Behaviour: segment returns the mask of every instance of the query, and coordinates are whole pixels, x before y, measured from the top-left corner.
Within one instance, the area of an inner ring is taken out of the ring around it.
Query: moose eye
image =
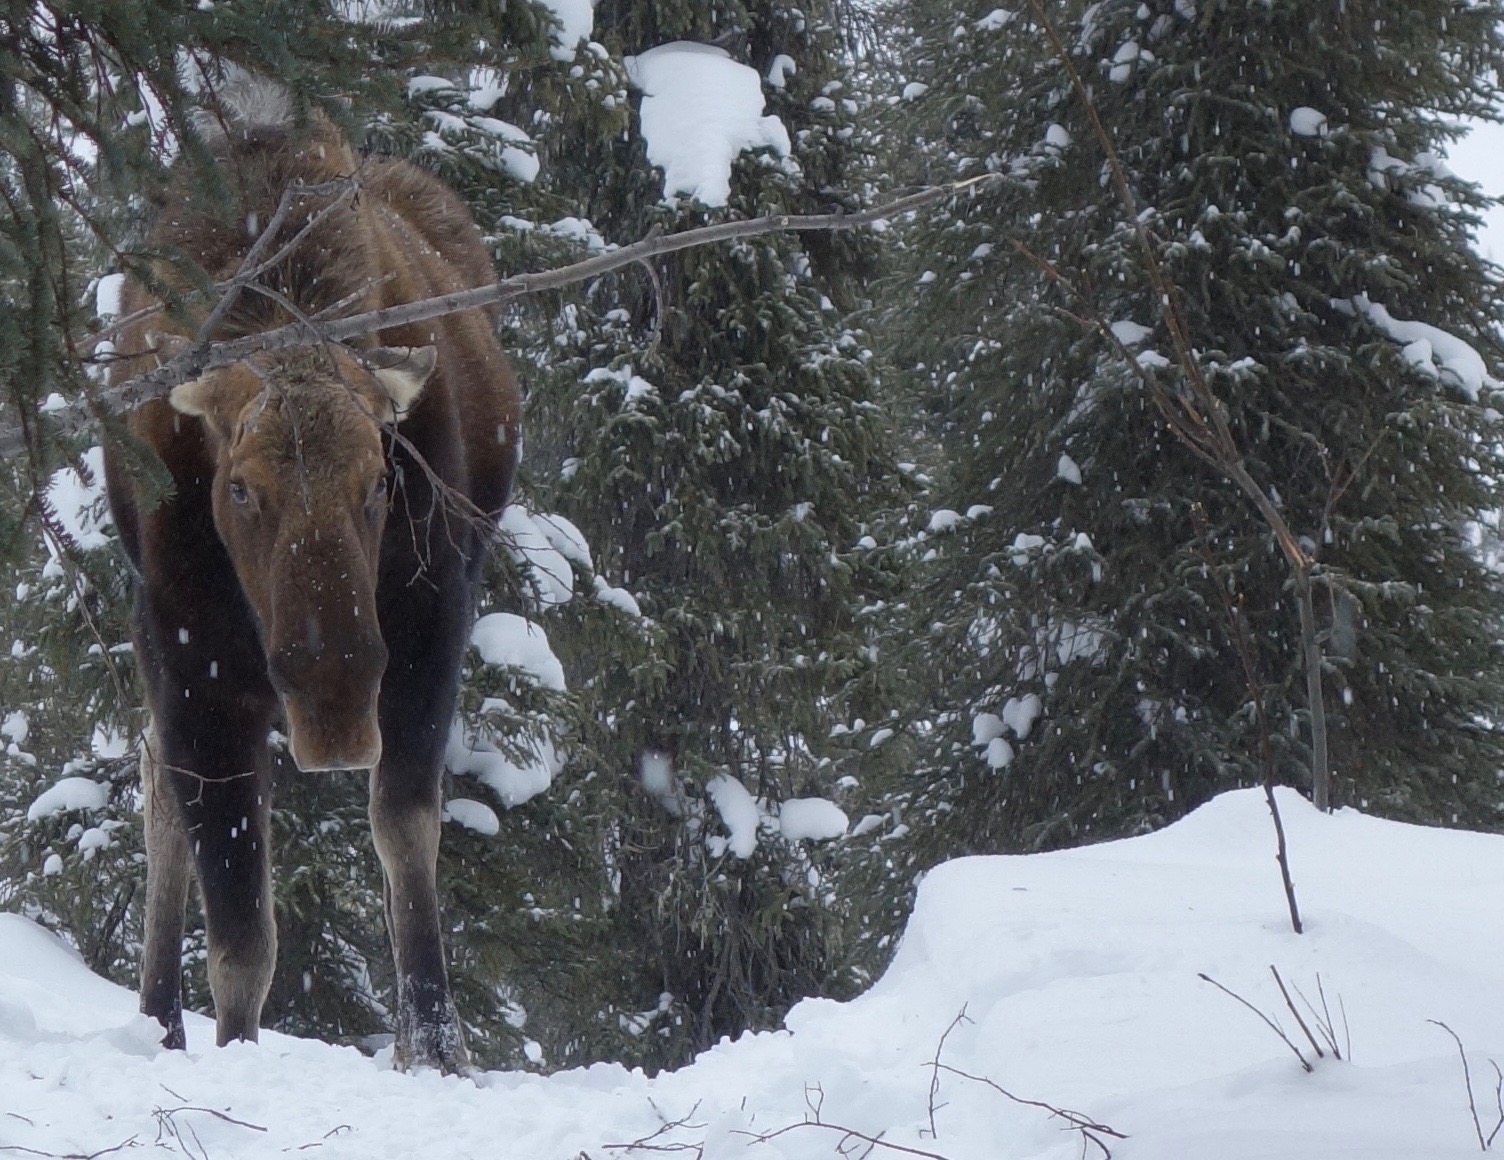
[[[228,487],[229,494],[233,502],[238,505],[245,505],[249,500],[249,492],[244,483],[238,480],[230,480]]]

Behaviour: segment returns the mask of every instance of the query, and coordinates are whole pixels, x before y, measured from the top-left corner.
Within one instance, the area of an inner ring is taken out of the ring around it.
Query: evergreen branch
[[[561,268],[511,277],[490,285],[367,312],[327,322],[295,322],[271,330],[224,342],[192,344],[154,369],[110,387],[98,395],[94,406],[107,415],[131,410],[210,370],[247,359],[253,354],[357,338],[385,329],[508,302],[522,297],[583,282],[645,260],[714,243],[789,232],[818,232],[856,229],[937,204],[957,194],[1003,180],[1002,175],[988,174],[928,188],[865,210],[812,215],[774,215],[739,221],[725,222],[671,234],[657,235]],[[63,435],[80,433],[97,420],[84,403],[74,402],[47,415],[52,432]],[[19,425],[0,426],[0,457],[13,456],[27,445]]]
[[[1256,508],[1277,541],[1291,571],[1299,614],[1312,742],[1312,801],[1322,813],[1330,809],[1330,778],[1320,650],[1316,635],[1311,579],[1313,557],[1300,542],[1273,501],[1248,470],[1222,404],[1209,384],[1188,338],[1188,328],[1177,304],[1176,288],[1159,263],[1154,244],[1113,141],[1078,70],[1040,0],[1027,0],[1086,114],[1094,136],[1104,153],[1112,184],[1140,248],[1161,317],[1171,337],[1179,367],[1190,388],[1171,396],[1156,384],[1154,398],[1162,415],[1179,410],[1185,423],[1170,422],[1171,429],[1183,443],[1231,479]]]

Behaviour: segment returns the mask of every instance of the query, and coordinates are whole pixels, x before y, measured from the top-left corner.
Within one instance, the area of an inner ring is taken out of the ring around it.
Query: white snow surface
[[[122,314],[121,305],[125,276],[119,272],[101,276],[96,287],[96,314],[102,318],[110,318]]]
[[[1021,697],[1010,697],[1003,708],[1002,721],[1020,739],[1027,738],[1034,723],[1042,713],[1042,703],[1038,694],[1028,693]]]
[[[539,686],[559,691],[565,690],[565,679],[562,664],[554,653],[542,627],[516,614],[496,612],[481,616],[472,628],[471,642],[487,664],[522,668]]]
[[[91,974],[76,954],[21,916],[0,913],[0,1113],[0,1148],[86,1156],[131,1140],[152,1149],[162,1112],[212,1157],[276,1160],[315,1144],[322,1160],[601,1156],[651,1135],[712,1160],[829,1160],[848,1129],[950,1160],[1075,1160],[1082,1140],[1042,1109],[1011,1102],[986,1084],[929,1066],[944,1035],[941,1063],[1030,1099],[1077,1111],[1128,1136],[1107,1141],[1116,1160],[1461,1160],[1478,1154],[1455,1043],[1428,1019],[1444,1020],[1465,1043],[1486,1132],[1493,1118],[1491,1058],[1504,1060],[1504,1011],[1498,1002],[1504,952],[1504,837],[1385,823],[1350,810],[1323,817],[1291,791],[1279,794],[1307,933],[1291,933],[1272,855],[1273,837],[1261,792],[1241,791],[1220,797],[1171,828],[1144,837],[1042,855],[957,859],[928,873],[894,962],[869,992],[849,1003],[807,999],[788,1015],[785,1029],[720,1042],[687,1067],[652,1078],[610,1063],[555,1074],[487,1073],[468,1078],[399,1074],[353,1050],[266,1032],[259,1043],[215,1049],[209,1020],[187,1016],[188,1052],[159,1051],[156,1026],[136,1013],[136,996]],[[1352,1061],[1317,1060],[1311,1074],[1254,1014],[1197,976],[1203,972],[1277,1019],[1309,1058],[1313,1053],[1280,1000],[1269,965],[1319,1005],[1317,974],[1345,1046],[1350,1030]],[[747,1134],[787,1129],[774,1140],[756,1144]]]
[[[1325,114],[1309,106],[1300,106],[1290,110],[1289,123],[1292,132],[1299,136],[1312,137],[1325,136],[1329,119]]]
[[[452,725],[445,752],[445,765],[454,774],[472,776],[494,792],[506,808],[513,808],[546,791],[562,765],[552,744],[548,739],[537,740],[523,746],[526,752],[520,763],[500,752],[483,731],[478,735],[469,735],[457,720]]]
[[[561,61],[575,60],[577,47],[581,40],[588,40],[593,30],[593,0],[541,0],[550,11],[560,26],[552,32],[551,58]]]
[[[498,522],[503,535],[503,545],[516,562],[526,568],[533,582],[535,596],[540,605],[547,608],[569,602],[574,592],[574,574],[570,562],[570,555],[556,547],[556,541],[568,537],[560,524],[542,527],[523,505],[513,503],[504,510]]]
[[[83,777],[74,776],[62,778],[40,794],[31,804],[27,812],[27,821],[33,821],[65,811],[103,808],[108,802],[109,786]]]
[[[706,783],[706,792],[714,804],[729,835],[725,840],[712,835],[712,852],[718,854],[722,849],[729,848],[732,854],[743,859],[750,857],[756,846],[758,829],[761,819],[761,812],[755,799],[739,780],[727,774],[719,774]]]
[[[1404,344],[1403,356],[1410,362],[1436,377],[1455,386],[1472,401],[1476,402],[1483,387],[1498,389],[1501,382],[1489,375],[1483,358],[1471,345],[1449,332],[1422,322],[1394,318],[1384,306],[1371,302],[1367,294],[1360,294],[1348,300],[1351,308],[1364,316],[1394,341]]]
[[[757,71],[732,59],[723,49],[709,45],[677,40],[624,59],[630,82],[644,94],[639,117],[650,163],[663,169],[665,200],[682,195],[695,198],[707,206],[724,206],[729,198],[731,165],[741,152],[765,147],[786,158],[792,146],[786,129],[777,116],[765,116],[762,80]]]
[[[500,823],[494,811],[484,803],[469,798],[453,798],[444,803],[442,820],[453,822],[487,836],[493,836],[499,833]]]
[[[102,448],[95,445],[81,455],[88,479],[74,466],[66,466],[56,470],[49,481],[46,491],[46,501],[56,516],[58,523],[81,549],[90,550],[106,546],[112,538],[113,519],[106,505]],[[49,553],[54,548],[49,541]]]
[[[1116,338],[1126,346],[1137,345],[1152,334],[1152,328],[1140,324],[1130,320],[1120,320],[1111,324],[1111,331]]]
[[[849,818],[835,803],[819,798],[799,798],[783,801],[779,808],[779,824],[782,835],[789,840],[827,840],[839,837],[846,833],[849,825]]]

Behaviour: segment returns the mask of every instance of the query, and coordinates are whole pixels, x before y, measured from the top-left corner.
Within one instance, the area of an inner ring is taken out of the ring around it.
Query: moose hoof
[[[158,1018],[159,1023],[165,1028],[165,1033],[160,1042],[161,1047],[168,1050],[186,1050],[186,1036],[181,1014],[167,1019]]]
[[[414,1027],[406,1034],[399,1033],[394,1044],[393,1065],[396,1070],[410,1072],[435,1068],[445,1074],[470,1075],[477,1071],[472,1063],[457,1021],[443,1021],[438,1025],[421,1025]]]
[[[435,1047],[426,1048],[404,1047],[399,1043],[394,1049],[393,1066],[395,1070],[408,1073],[432,1069],[448,1075],[472,1076],[479,1071],[471,1062],[467,1050],[461,1042],[455,1049],[442,1050]]]

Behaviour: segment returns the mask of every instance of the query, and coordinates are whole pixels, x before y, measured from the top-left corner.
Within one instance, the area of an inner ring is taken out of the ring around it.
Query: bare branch
[[[1479,1119],[1471,1080],[1468,1060],[1461,1039],[1449,1025],[1441,1021],[1432,1019],[1428,1022],[1441,1028],[1451,1037],[1456,1045],[1462,1065],[1465,1087],[1471,1119],[1481,1151],[1488,1151],[1492,1136],[1485,1138]]]
[[[1094,1120],[1082,1113],[1058,1107],[1047,1102],[1021,1097],[1002,1087],[989,1078],[970,1074],[947,1064],[940,1064],[939,1069],[962,1078],[988,1086],[1014,1103],[1047,1111],[1054,1117],[1066,1120],[1073,1129],[1091,1129],[1119,1139],[1127,1139],[1126,1134]]]
[[[938,1138],[935,1116],[938,1107],[936,1102],[939,1091],[940,1058],[949,1035],[961,1024],[972,1022],[967,1016],[967,1004],[964,1004],[960,1011],[938,1041],[934,1057],[930,1064],[932,1072],[927,1104],[929,1125],[929,1134],[932,1139]]]
[[[837,1132],[842,1138],[836,1149],[841,1152],[843,1145],[851,1141],[865,1143],[874,1148],[881,1148],[902,1154],[921,1157],[927,1160],[951,1160],[944,1155],[891,1142],[843,1125],[812,1119],[788,1125],[778,1129],[759,1134],[738,1130],[737,1134],[747,1136],[751,1143],[764,1143],[800,1129],[815,1128]]]
[[[1313,1066],[1284,1032],[1270,1017],[1245,999],[1204,973],[1198,973],[1198,978],[1209,983],[1241,1004],[1258,1016],[1296,1056],[1304,1070],[1309,1073],[1314,1070]]]
[[[137,1137],[131,1136],[120,1143],[91,1153],[71,1153],[61,1154],[49,1152],[18,1145],[8,1145],[0,1146],[0,1152],[18,1152],[31,1155],[52,1158],[52,1160],[96,1160],[100,1157],[122,1150],[134,1144]]]
[[[314,229],[352,198],[358,189],[357,180],[352,177],[315,185],[294,184],[284,190],[272,218],[245,256],[237,272],[224,286],[219,300],[198,329],[196,341],[201,344],[208,344],[218,324],[238,300],[243,289],[250,285],[262,274],[276,266],[297,249]],[[301,229],[269,258],[264,257],[297,200],[335,194],[332,201],[310,217]]]
[[[1316,1054],[1317,1058],[1325,1058],[1325,1054],[1300,1013],[1293,1002],[1282,978],[1274,965],[1270,963],[1270,969],[1285,1001],[1287,1006]]]
[[[813,215],[774,215],[742,221],[727,222],[645,239],[558,269],[510,277],[494,284],[316,324],[298,322],[226,342],[192,345],[154,369],[101,391],[93,403],[105,413],[118,414],[134,408],[207,371],[244,360],[253,354],[360,337],[385,329],[469,310],[498,305],[518,298],[579,283],[652,258],[710,244],[786,232],[812,232],[856,229],[934,205],[955,195],[1004,180],[1001,175],[989,174],[926,189],[867,210]],[[93,424],[94,418],[85,402],[73,402],[46,416],[53,430],[62,434],[78,433]],[[0,457],[15,455],[27,445],[21,426],[0,426]]]

